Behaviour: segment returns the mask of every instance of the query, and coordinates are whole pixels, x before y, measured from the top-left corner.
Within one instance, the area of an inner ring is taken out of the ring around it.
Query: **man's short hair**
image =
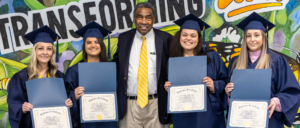
[[[135,6],[134,11],[134,17],[136,13],[136,10],[139,8],[148,8],[152,10],[153,16],[155,11],[154,8],[154,7],[151,3],[147,2],[142,2],[140,3],[139,3]]]

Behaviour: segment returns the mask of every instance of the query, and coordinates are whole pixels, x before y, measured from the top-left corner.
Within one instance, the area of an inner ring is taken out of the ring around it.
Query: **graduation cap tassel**
[[[203,51],[206,52],[205,49],[206,45],[205,44],[205,23],[203,21]]]
[[[267,31],[266,29],[267,33],[267,52],[269,55],[269,47],[268,44],[269,46],[268,41],[268,31],[269,27],[268,26],[268,21],[267,23]]]
[[[110,45],[110,38],[111,38],[109,33],[108,35],[108,60],[111,60]]]
[[[56,62],[60,61],[59,60],[59,47],[58,38],[57,36],[56,43],[57,41],[56,46]]]

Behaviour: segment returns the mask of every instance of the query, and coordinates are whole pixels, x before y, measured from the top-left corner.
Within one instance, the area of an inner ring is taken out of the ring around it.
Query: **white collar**
[[[147,39],[151,39],[153,37],[154,33],[153,28],[145,35],[144,35],[146,38]],[[137,29],[136,32],[136,38],[137,38],[141,39],[143,35],[139,33]]]

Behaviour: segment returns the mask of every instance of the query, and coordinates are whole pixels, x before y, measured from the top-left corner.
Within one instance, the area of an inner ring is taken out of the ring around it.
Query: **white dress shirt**
[[[137,77],[139,66],[140,54],[142,46],[143,41],[142,36],[137,30],[136,32],[131,49],[129,60],[128,76],[127,87],[127,95],[130,96],[137,96],[138,86],[138,82]],[[152,29],[144,36],[146,37],[146,41],[148,65],[148,93],[149,95],[158,93],[157,92],[157,86],[156,67],[156,55],[155,42],[155,38],[153,29]]]

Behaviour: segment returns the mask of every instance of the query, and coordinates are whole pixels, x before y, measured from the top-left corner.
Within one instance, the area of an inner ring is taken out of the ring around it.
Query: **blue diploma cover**
[[[79,71],[79,86],[83,87],[85,88],[84,95],[80,97],[80,111],[81,123],[96,122],[107,122],[118,121],[118,110],[116,90],[116,62],[93,62],[91,63],[79,63],[78,67]],[[89,104],[90,107],[84,108],[83,104]],[[84,109],[86,111],[91,111],[88,113],[83,113]],[[112,105],[113,101],[114,102],[113,106],[107,106]]]
[[[66,110],[69,114],[68,119],[63,119],[65,120],[69,120],[70,128],[72,128],[72,124],[70,116],[70,112],[69,107],[66,107],[65,103],[65,102],[68,98],[67,97],[66,91],[63,79],[61,78],[43,78],[39,79],[36,79],[28,81],[26,81],[26,85],[29,103],[33,105],[34,109],[40,108],[55,107],[64,107],[68,108]],[[36,122],[35,123],[33,114],[34,114],[33,110],[31,110],[31,114],[32,122],[34,128],[37,123],[42,123],[40,122]],[[42,113],[38,115],[37,114],[36,118],[40,118],[41,117],[38,117],[43,115]],[[57,114],[65,114],[64,110],[63,113],[58,112]],[[53,124],[53,121],[52,123],[50,119],[48,124]],[[49,111],[45,111],[44,115],[45,113],[46,115]],[[55,109],[54,111],[50,111],[51,112],[55,112]],[[56,119],[52,119],[52,121],[54,120]]]
[[[207,76],[207,56],[195,56],[191,57],[180,57],[170,58],[169,60],[168,81],[170,81],[172,85],[168,90],[168,105],[167,112],[170,113],[183,113],[198,112],[202,112],[206,111],[207,103],[206,96],[207,98],[207,90],[206,83],[202,83],[203,79]],[[197,90],[198,92],[197,93],[201,93],[202,96],[204,100],[201,105],[202,105],[202,109],[192,109],[197,105],[190,104],[191,102],[196,101],[200,101],[196,98],[200,98],[188,94],[194,93],[194,95]],[[191,87],[191,85],[201,85],[202,89],[200,91],[199,88],[195,89],[192,88],[187,89],[183,88],[181,91],[178,87],[185,87],[189,86]],[[176,104],[177,102],[177,108],[182,108],[183,106],[184,110],[180,109],[180,111],[175,111],[170,109],[172,109],[170,104]],[[177,100],[171,99],[171,95],[173,96],[172,97],[179,96],[175,99]],[[184,101],[192,101],[188,104],[183,103],[181,102],[186,102]],[[180,91],[175,91],[174,88],[178,88],[179,90]],[[185,95],[178,96],[180,95],[181,92],[181,94],[185,93]],[[172,101],[176,101],[176,103],[172,103]],[[173,92],[172,90],[173,87]]]
[[[231,93],[229,112],[228,113],[227,128],[237,128],[237,124],[243,127],[257,126],[255,127],[261,126],[265,126],[265,128],[268,128],[269,117],[269,112],[267,108],[270,103],[271,87],[271,81],[272,69],[238,69],[233,71],[232,78],[232,83],[234,83],[234,88]],[[254,116],[256,119],[258,115],[260,120],[254,119]],[[236,111],[239,111],[240,114],[236,114]],[[238,119],[240,121],[234,121]],[[250,121],[248,120],[253,119]],[[240,104],[234,104],[239,103]]]

